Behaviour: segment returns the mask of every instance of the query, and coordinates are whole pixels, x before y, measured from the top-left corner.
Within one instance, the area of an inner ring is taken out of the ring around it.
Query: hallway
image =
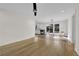
[[[61,38],[60,36],[60,38],[56,38],[48,37],[48,38],[44,35],[39,35],[34,38],[30,38],[32,39],[25,40],[18,42],[17,42],[3,46],[0,47],[0,55],[5,56],[77,56],[77,55],[75,51],[72,43],[65,38]]]

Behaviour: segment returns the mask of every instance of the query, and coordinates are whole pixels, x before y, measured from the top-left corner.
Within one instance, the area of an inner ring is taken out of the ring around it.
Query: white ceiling
[[[64,3],[66,4],[62,3],[64,4],[60,3],[62,4],[56,3],[38,3],[37,6],[37,13],[38,13],[36,17],[35,18],[36,21],[41,22],[50,22],[51,19],[55,19],[53,20],[58,21],[64,20],[71,16],[73,15],[71,14],[73,14],[75,10],[75,6],[78,4],[70,4]],[[32,3],[12,3],[14,4],[10,3],[1,3],[0,6],[0,13],[4,13],[6,12],[14,14],[12,13],[16,14],[14,15],[24,16],[28,18],[29,19],[33,19],[34,15],[33,14],[33,7]],[[0,14],[0,15],[1,15],[2,14]]]
[[[73,14],[75,10],[75,8],[77,4],[72,4],[64,3],[66,4],[62,3],[64,4],[60,3],[62,4],[56,3],[42,3],[44,4],[40,3],[36,5],[38,6],[38,11],[37,20],[39,22],[50,22],[51,18],[52,19],[55,21],[60,21],[64,20],[73,15]]]

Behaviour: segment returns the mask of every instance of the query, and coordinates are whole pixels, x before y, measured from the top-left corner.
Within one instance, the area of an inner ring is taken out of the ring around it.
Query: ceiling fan
[[[33,8],[34,16],[38,15],[37,14],[37,7],[36,3],[33,3]]]

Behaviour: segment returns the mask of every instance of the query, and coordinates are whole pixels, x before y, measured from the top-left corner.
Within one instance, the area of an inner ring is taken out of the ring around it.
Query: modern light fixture
[[[37,14],[37,7],[36,3],[33,3],[33,8],[34,16],[38,15]]]

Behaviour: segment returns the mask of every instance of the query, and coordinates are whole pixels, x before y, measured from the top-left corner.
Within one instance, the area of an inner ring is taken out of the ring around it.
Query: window
[[[51,25],[46,27],[46,30],[47,32],[53,33],[53,29],[54,29],[54,31],[55,33],[59,33],[59,24],[56,24],[53,26],[53,24],[50,24]],[[54,28],[53,28],[54,27]]]
[[[53,24],[50,24],[50,33],[53,33]]]
[[[59,24],[55,24],[54,27],[55,27],[54,31],[55,33],[59,33]]]
[[[51,26],[47,26],[46,31],[52,33],[53,33],[53,24],[49,25]]]

